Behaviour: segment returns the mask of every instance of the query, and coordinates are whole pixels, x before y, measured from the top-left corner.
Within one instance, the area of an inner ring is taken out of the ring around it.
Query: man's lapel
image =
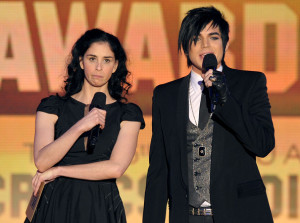
[[[186,148],[187,144],[187,135],[186,130],[189,111],[188,108],[188,93],[189,89],[190,75],[187,75],[183,80],[179,88],[178,93],[177,114],[176,120],[178,124],[177,126],[179,145],[180,150],[181,168],[183,181],[187,187],[188,178],[187,173],[187,152]]]
[[[212,144],[211,165],[211,187],[215,187],[217,179],[220,178],[223,173],[223,171],[221,168],[224,161],[224,154],[225,150],[224,146],[226,143],[226,132],[224,132],[224,128],[222,123],[218,121],[217,117],[213,115],[212,118],[214,121],[214,126]],[[226,80],[228,88],[230,89],[233,81],[231,71],[226,65],[223,65],[223,72],[226,76]]]

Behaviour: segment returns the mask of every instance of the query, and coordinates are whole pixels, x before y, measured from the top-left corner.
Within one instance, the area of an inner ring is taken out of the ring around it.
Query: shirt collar
[[[220,67],[217,68],[217,71],[222,72],[223,71],[223,67],[221,63]]]
[[[199,93],[202,92],[199,90],[203,90],[203,85],[200,85],[199,84],[199,82],[203,83],[203,79],[200,74],[196,73],[195,71],[191,70],[191,74],[190,83],[193,88],[193,90],[194,90]],[[223,68],[223,66],[221,65],[217,68],[217,72],[218,71],[222,72]],[[201,86],[201,88],[199,87],[200,86]]]
[[[191,69],[191,73],[190,84],[194,91],[198,92],[196,93],[201,93],[202,86],[200,89],[198,82],[202,83],[203,81],[203,79],[200,74],[197,73],[192,70]]]

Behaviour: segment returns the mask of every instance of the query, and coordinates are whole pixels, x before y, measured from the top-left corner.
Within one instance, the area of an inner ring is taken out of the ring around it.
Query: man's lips
[[[208,54],[213,54],[213,52],[204,52],[206,53],[202,53],[200,54],[200,58],[204,59],[202,58],[206,57],[204,56]]]

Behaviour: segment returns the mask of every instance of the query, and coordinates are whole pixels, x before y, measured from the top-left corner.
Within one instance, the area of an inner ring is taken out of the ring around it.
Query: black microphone
[[[98,139],[99,135],[101,132],[100,125],[98,124],[92,128],[90,134],[88,138],[87,147],[87,151],[88,153],[92,153],[94,149]],[[104,110],[105,108],[106,100],[106,96],[105,94],[101,92],[96,92],[89,107],[89,111],[96,107],[96,108]]]
[[[212,69],[214,73],[215,72],[216,72],[218,62],[217,64],[217,61],[216,56],[214,54],[210,53],[211,54],[206,54],[204,57],[202,67],[205,71],[206,72],[210,69]],[[210,101],[211,111],[212,113],[215,109],[216,99],[216,93],[214,89],[215,88],[209,87],[209,95]]]
[[[217,60],[215,55],[211,53],[210,54],[206,54],[204,57],[202,66],[206,73],[209,69],[211,69],[216,70],[217,66]]]

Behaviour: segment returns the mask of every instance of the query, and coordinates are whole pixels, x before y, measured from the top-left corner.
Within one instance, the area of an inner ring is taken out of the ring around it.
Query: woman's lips
[[[103,76],[99,75],[92,75],[92,77],[97,78],[103,78]]]

